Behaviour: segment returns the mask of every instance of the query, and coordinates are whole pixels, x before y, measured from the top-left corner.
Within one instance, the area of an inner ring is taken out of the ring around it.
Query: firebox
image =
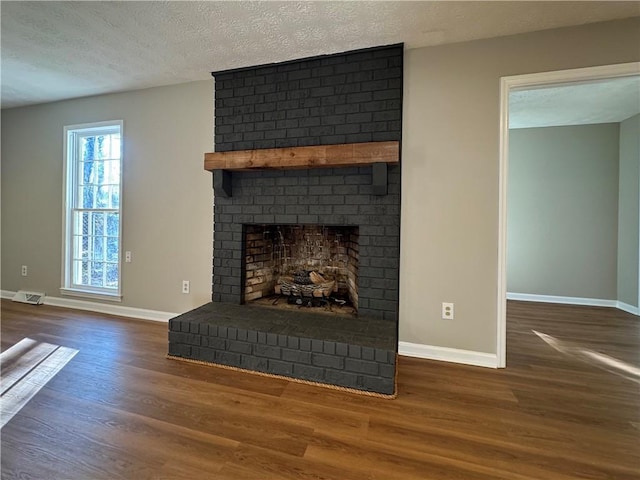
[[[245,303],[260,299],[269,299],[272,305],[283,303],[312,307],[350,306],[357,312],[358,300],[358,267],[359,251],[357,226],[340,226],[308,224],[296,225],[244,225],[243,231],[244,243],[244,290],[243,299]]]

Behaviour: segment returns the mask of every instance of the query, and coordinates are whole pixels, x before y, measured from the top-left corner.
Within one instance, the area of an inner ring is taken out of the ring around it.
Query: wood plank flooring
[[[623,377],[615,370],[554,349],[531,331],[536,330],[572,346],[596,351],[636,367],[640,366],[640,318],[614,309],[508,302],[508,369],[496,370],[400,357],[397,400],[371,398],[275,379],[167,360],[167,325],[159,323],[131,320],[101,314],[2,301],[1,347],[4,351],[26,337],[80,351],[1,431],[1,479],[295,479],[316,480],[509,479],[640,479],[640,383],[631,376]]]

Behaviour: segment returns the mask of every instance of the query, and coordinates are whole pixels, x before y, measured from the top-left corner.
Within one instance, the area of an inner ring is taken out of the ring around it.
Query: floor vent
[[[19,290],[12,299],[12,301],[37,305],[42,304],[45,294],[40,292],[35,292],[29,291]]]

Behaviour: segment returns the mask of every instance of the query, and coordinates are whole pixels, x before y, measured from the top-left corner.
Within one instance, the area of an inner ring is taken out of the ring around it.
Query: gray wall
[[[498,224],[500,96],[500,77],[505,76],[640,61],[640,18],[629,19],[471,42],[408,50],[405,55],[402,173],[401,273],[399,337],[401,341],[482,352],[495,353],[497,334]],[[455,320],[441,320],[441,302],[455,302]]]
[[[626,120],[620,124],[619,191],[618,234],[618,251],[617,280],[618,300],[632,306],[639,306],[639,257],[640,203],[640,114]]]
[[[52,296],[60,296],[62,243],[63,126],[68,125],[114,119],[124,119],[123,194],[122,248],[133,252],[133,263],[122,263],[122,305],[168,312],[181,312],[210,301],[211,292],[212,224],[212,201],[211,174],[203,169],[203,153],[213,149],[213,80],[118,94],[93,97],[2,111],[2,211],[2,290],[30,289],[43,291]],[[191,281],[191,294],[181,294],[182,279]],[[28,277],[20,276],[20,267],[28,265]]]
[[[511,130],[509,134],[509,150],[507,288],[509,292],[544,295],[615,300],[617,288],[619,123],[606,124],[520,129]]]

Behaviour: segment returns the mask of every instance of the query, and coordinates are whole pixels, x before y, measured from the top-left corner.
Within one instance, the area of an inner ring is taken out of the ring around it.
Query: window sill
[[[61,295],[65,296],[69,296],[85,298],[115,302],[122,302],[122,295],[115,293],[98,292],[92,291],[69,288],[60,288]]]

